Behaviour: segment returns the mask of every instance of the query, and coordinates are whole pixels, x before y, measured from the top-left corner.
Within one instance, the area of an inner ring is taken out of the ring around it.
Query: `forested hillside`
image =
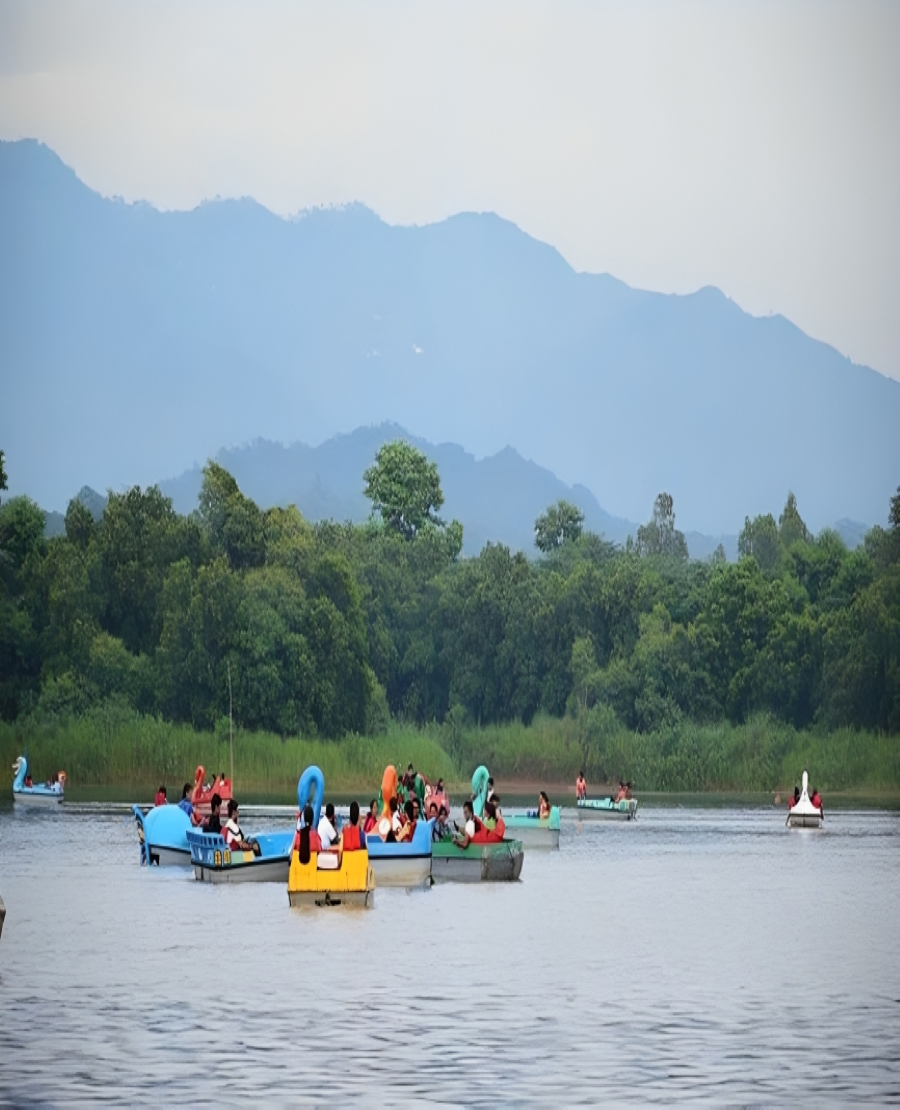
[[[229,676],[238,726],[280,735],[330,738],[384,732],[393,720],[418,725],[441,721],[452,745],[466,727],[530,721],[537,716],[570,720],[586,757],[618,729],[663,737],[686,724],[742,723],[761,713],[792,728],[865,729],[895,736],[900,730],[900,492],[890,504],[890,529],[873,528],[860,549],[849,552],[835,531],[810,535],[791,496],[780,515],[746,520],[738,563],[689,561],[670,498],[662,494],[634,543],[620,549],[585,531],[579,510],[561,501],[535,522],[538,560],[489,544],[475,558],[461,558],[462,528],[437,516],[443,499],[436,467],[407,444],[383,447],[364,480],[378,517],[365,525],[306,522],[295,508],[260,510],[215,462],[206,467],[196,512],[180,516],[156,487],[111,494],[100,521],[77,499],[68,505],[64,536],[45,540],[43,513],[27,497],[14,497],[0,506],[0,712],[5,720],[48,727],[108,702],[199,729],[213,729],[229,711]]]

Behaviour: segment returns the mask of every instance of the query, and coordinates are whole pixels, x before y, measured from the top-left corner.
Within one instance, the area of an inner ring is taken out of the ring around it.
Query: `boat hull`
[[[378,857],[370,852],[370,860],[378,887],[390,887],[409,888],[422,887],[430,885],[432,870],[432,858],[430,854],[426,856],[391,856]]]
[[[631,799],[624,805],[620,803],[613,803],[608,806],[577,805],[573,812],[576,819],[580,821],[609,820],[629,821],[636,819],[638,804],[636,799]]]
[[[492,882],[515,881],[519,880],[524,858],[524,851],[520,840],[510,840],[497,843],[483,844],[470,844],[465,850],[446,842],[434,846],[432,862],[432,878],[435,883],[452,882]]]
[[[340,906],[366,908],[372,907],[374,903],[374,890],[365,890],[361,891],[326,891],[322,892],[314,891],[289,891],[289,905],[294,908],[301,907],[336,907]]]
[[[551,809],[549,818],[540,819],[536,813],[505,815],[506,832],[511,837],[516,839],[526,848],[530,850],[539,849],[558,850],[560,831],[560,808],[554,805]]]
[[[193,862],[194,876],[199,881],[215,883],[270,882],[286,883],[288,879],[290,861],[289,857],[273,859],[258,859],[253,863],[241,864],[218,868],[209,865]]]
[[[792,812],[788,814],[787,824],[789,828],[821,828],[823,823],[822,815],[819,812],[808,814],[801,813],[797,815]]]
[[[14,803],[36,807],[50,808],[61,805],[64,800],[64,794],[46,791],[13,790]]]
[[[190,850],[175,847],[149,844],[146,849],[149,856],[150,865],[167,866],[190,866],[191,862]]]

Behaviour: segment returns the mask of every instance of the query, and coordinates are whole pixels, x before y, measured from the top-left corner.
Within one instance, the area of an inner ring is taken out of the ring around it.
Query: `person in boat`
[[[427,815],[429,820],[436,820],[438,816],[438,804],[434,801],[430,801],[428,804],[428,813]]]
[[[457,825],[457,831],[453,838],[454,844],[461,848],[466,848],[484,828],[482,821],[475,816],[472,801],[466,801],[463,806],[464,824],[462,831]]]
[[[201,817],[196,813],[193,805],[190,800],[191,788],[188,784],[184,784],[182,798],[178,805],[189,817],[193,825],[200,825],[202,821]]]
[[[359,828],[360,811],[358,802],[354,801],[350,803],[349,823],[343,827],[341,834],[341,847],[344,852],[360,850],[366,848],[367,844],[365,831]]]
[[[227,806],[228,818],[222,832],[227,845],[232,851],[252,851],[256,855],[260,855],[260,847],[257,841],[253,840],[249,841],[245,838],[239,824],[239,808],[236,800],[230,799]]]
[[[324,851],[329,849],[336,845],[338,838],[338,834],[334,825],[335,812],[333,803],[328,803],[325,808],[324,814],[321,816],[317,830],[322,844],[322,850]]]
[[[792,809],[800,800],[801,795],[799,786],[795,786],[793,796],[788,799],[788,810]]]
[[[24,781],[24,786],[27,788],[33,788],[33,780],[30,772],[27,772]]]
[[[495,794],[495,786],[493,777],[488,777],[486,801],[492,800]]]
[[[218,793],[214,793],[211,800],[211,812],[209,817],[204,823],[204,831],[210,833],[221,833],[222,829],[220,812],[221,810],[221,799]]]
[[[319,853],[322,849],[322,844],[317,830],[312,827],[314,816],[312,806],[308,804],[302,812],[298,821],[298,830],[295,837],[294,845],[299,855],[299,859],[302,864],[309,864],[312,852]]]
[[[412,821],[419,821],[421,814],[421,810],[419,798],[414,794],[410,800],[412,805],[413,811]]]
[[[618,788],[614,796],[611,796],[611,800],[615,805],[627,798],[627,789],[623,781],[619,780]]]
[[[373,798],[371,801],[369,810],[365,818],[363,828],[364,833],[368,834],[377,827],[378,821],[377,800]]]
[[[630,780],[625,783],[626,788],[626,792],[625,796],[626,800],[631,800],[633,796],[633,785]]]
[[[484,829],[482,833],[477,832],[473,838],[474,842],[489,842],[502,841],[505,834],[505,824],[496,801],[492,800],[485,804],[485,814]]]
[[[810,800],[812,805],[820,811],[823,817],[824,815],[824,808],[822,799],[817,789],[813,788]]]
[[[586,799],[586,782],[584,772],[585,771],[581,770],[576,780],[576,799],[579,801]]]
[[[403,824],[403,819],[397,797],[391,797],[389,805],[391,815],[390,820],[391,828],[390,830],[395,839]]]
[[[448,821],[449,815],[446,807],[441,805],[437,813],[432,830],[432,842],[439,842],[452,836],[452,830],[450,829]]]
[[[407,801],[404,808],[405,811],[406,821],[395,835],[398,842],[407,842],[411,840],[414,834],[417,822],[415,811],[415,806],[413,801]]]
[[[538,806],[538,818],[542,820],[549,818],[551,809],[549,799],[545,791],[540,791]]]
[[[154,805],[157,807],[167,804],[166,785],[161,785],[156,795]]]

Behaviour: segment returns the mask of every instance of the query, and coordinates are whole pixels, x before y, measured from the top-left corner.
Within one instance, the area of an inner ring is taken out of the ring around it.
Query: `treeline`
[[[218,464],[207,464],[197,512],[181,517],[156,487],[111,494],[99,521],[76,499],[67,508],[64,536],[46,540],[42,510],[24,496],[0,505],[0,717],[34,723],[72,718],[111,698],[143,714],[214,731],[230,709],[241,728],[306,738],[385,733],[391,722],[436,723],[449,738],[471,727],[530,721],[538,714],[570,720],[585,753],[616,731],[662,736],[690,725],[741,724],[763,713],[795,730],[846,728],[896,734],[900,725],[900,493],[891,501],[889,529],[873,528],[862,547],[849,552],[835,531],[811,536],[791,495],[779,518],[746,520],[737,563],[689,561],[671,500],[663,493],[635,542],[622,550],[583,530],[579,511],[562,502],[536,521],[536,560],[490,544],[476,558],[461,559],[462,527],[436,516],[443,500],[437,470],[412,447],[387,444],[364,476],[374,515],[368,524],[308,523],[294,507],[260,510]]]

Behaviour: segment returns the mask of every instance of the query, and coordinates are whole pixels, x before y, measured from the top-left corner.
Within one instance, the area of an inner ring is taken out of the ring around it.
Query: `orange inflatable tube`
[[[390,816],[390,799],[397,796],[397,783],[398,781],[396,768],[392,765],[388,765],[385,769],[382,780],[381,792],[382,802],[382,816]]]

